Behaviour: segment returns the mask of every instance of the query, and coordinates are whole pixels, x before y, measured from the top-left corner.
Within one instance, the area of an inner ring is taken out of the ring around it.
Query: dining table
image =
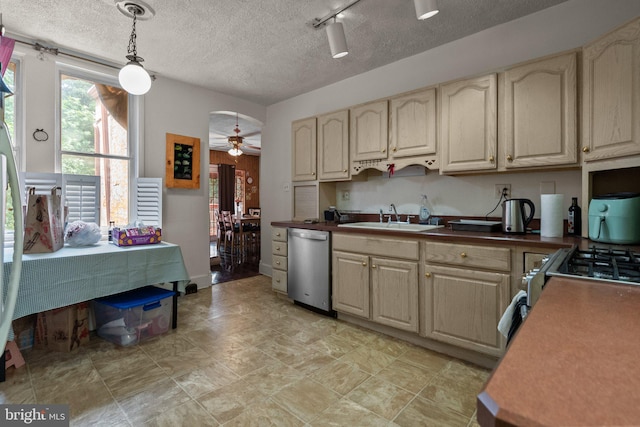
[[[260,221],[261,217],[257,215],[242,214],[244,215],[233,215],[232,220],[239,225],[239,239],[241,247],[241,259],[244,261],[247,255],[247,246],[249,238],[255,235],[259,243],[260,229]]]

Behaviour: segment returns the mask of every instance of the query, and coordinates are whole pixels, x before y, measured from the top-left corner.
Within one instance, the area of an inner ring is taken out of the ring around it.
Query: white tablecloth
[[[155,244],[127,247],[119,247],[103,241],[94,246],[74,248],[67,246],[53,253],[23,255],[22,275],[13,319],[31,314],[150,285],[173,282],[177,282],[179,291],[184,292],[189,277],[185,267],[180,246],[165,242]],[[13,249],[6,249],[4,253],[4,273],[3,282],[6,296],[6,287],[12,264]]]

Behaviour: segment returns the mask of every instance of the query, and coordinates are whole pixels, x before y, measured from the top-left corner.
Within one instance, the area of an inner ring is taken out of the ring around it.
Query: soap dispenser
[[[422,196],[422,200],[420,208],[419,219],[419,223],[422,224],[427,224],[430,216],[430,212],[427,206],[427,195],[423,194]]]

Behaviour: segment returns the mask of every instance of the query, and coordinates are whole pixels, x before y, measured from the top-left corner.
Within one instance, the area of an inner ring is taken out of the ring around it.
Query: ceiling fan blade
[[[256,131],[240,135],[241,136],[244,138],[246,138],[261,134],[261,131],[259,130]]]
[[[246,147],[258,150],[261,150],[261,147],[249,144],[245,144]]]

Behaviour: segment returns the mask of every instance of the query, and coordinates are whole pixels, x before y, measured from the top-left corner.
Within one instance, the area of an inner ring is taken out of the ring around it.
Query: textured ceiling
[[[138,54],[145,59],[144,66],[157,75],[183,81],[265,105],[269,105],[367,71],[491,27],[560,3],[567,0],[439,0],[440,13],[425,21],[417,21],[412,0],[363,0],[344,12],[339,20],[343,22],[350,54],[342,59],[331,59],[325,29],[313,29],[311,22],[346,4],[351,0],[144,0],[157,12],[152,19],[137,22]],[[117,10],[114,0],[0,0],[0,10],[9,35],[23,36],[49,46],[82,52],[119,64],[124,64],[132,21]],[[232,134],[235,121],[230,128],[212,129],[213,134]]]

